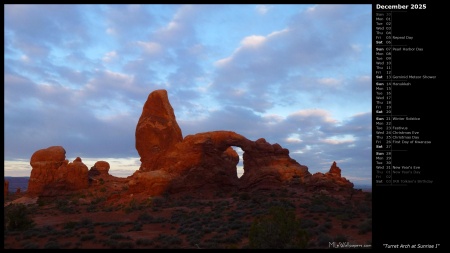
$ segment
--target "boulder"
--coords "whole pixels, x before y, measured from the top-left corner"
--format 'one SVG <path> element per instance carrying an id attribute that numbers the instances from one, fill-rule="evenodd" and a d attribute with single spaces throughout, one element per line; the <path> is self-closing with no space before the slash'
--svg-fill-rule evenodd
<path id="1" fill-rule="evenodd" d="M 89 171 L 89 177 L 93 177 L 101 175 L 109 175 L 109 171 L 110 167 L 109 163 L 105 161 L 97 161 L 94 165 Z"/>
<path id="2" fill-rule="evenodd" d="M 32 169 L 28 185 L 27 195 L 32 196 L 53 196 L 64 195 L 77 190 L 88 188 L 88 168 L 78 156 L 71 164 L 65 158 L 66 150 L 60 146 L 53 146 L 48 148 L 36 151 L 31 157 L 30 162 Z"/>

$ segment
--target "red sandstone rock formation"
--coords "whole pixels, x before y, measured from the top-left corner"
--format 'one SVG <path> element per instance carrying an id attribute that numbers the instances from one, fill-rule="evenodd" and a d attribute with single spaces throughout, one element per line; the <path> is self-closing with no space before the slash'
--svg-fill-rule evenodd
<path id="1" fill-rule="evenodd" d="M 331 189 L 350 188 L 354 185 L 340 175 L 340 170 L 334 162 L 328 173 L 317 173 L 312 176 L 306 166 L 300 164 L 289 156 L 289 151 L 278 144 L 269 144 L 263 137 L 253 142 L 236 133 L 229 131 L 215 131 L 186 136 L 183 140 L 180 139 L 181 133 L 167 97 L 167 92 L 162 90 L 152 92 L 149 96 L 138 124 L 136 134 L 136 147 L 141 157 L 142 164 L 140 169 L 130 177 L 129 186 L 129 193 L 145 192 L 150 195 L 157 195 L 167 192 L 171 193 L 194 190 L 201 188 L 205 188 L 210 190 L 234 187 L 244 190 L 278 187 L 282 185 L 311 185 L 311 188 L 324 188 Z M 239 158 L 232 148 L 233 146 L 240 147 L 243 151 L 244 174 L 238 179 L 236 168 Z"/>
<path id="2" fill-rule="evenodd" d="M 143 107 L 143 110 L 136 127 L 135 138 L 136 136 L 136 148 L 141 158 L 141 162 L 142 162 L 140 170 L 147 171 L 154 161 L 158 159 L 159 155 L 174 145 L 182 141 L 183 138 L 181 130 L 175 118 L 174 110 L 169 102 L 167 92 L 166 90 L 155 90 L 149 94 L 148 98 Z"/>
<path id="3" fill-rule="evenodd" d="M 8 195 L 9 191 L 9 181 L 4 179 L 4 197 L 5 199 Z"/>
<path id="4" fill-rule="evenodd" d="M 289 157 L 289 151 L 278 144 L 271 145 L 262 138 L 254 142 L 238 134 L 230 131 L 214 131 L 187 136 L 182 142 L 175 145 L 156 160 L 152 165 L 149 172 L 137 171 L 130 182 L 130 192 L 139 192 L 144 191 L 151 195 L 158 195 L 165 191 L 172 193 L 193 190 L 201 188 L 212 190 L 225 189 L 229 187 L 244 189 L 251 189 L 277 187 L 295 178 L 300 178 L 300 181 L 310 176 L 307 167 L 299 164 Z M 237 176 L 237 170 L 236 166 L 239 160 L 237 153 L 233 150 L 232 146 L 240 147 L 244 152 L 244 173 L 240 180 Z"/>
<path id="5" fill-rule="evenodd" d="M 32 156 L 30 162 L 32 169 L 28 185 L 27 194 L 31 196 L 50 196 L 63 195 L 71 191 L 88 188 L 88 169 L 86 165 L 82 163 L 81 158 L 77 157 L 71 164 L 65 158 L 66 151 L 60 146 L 53 146 L 46 149 L 42 149 L 35 152 Z"/>
<path id="6" fill-rule="evenodd" d="M 303 184 L 311 175 L 308 170 L 308 167 L 300 164 L 289 156 L 289 151 L 276 143 L 272 145 L 263 138 L 261 138 L 254 142 L 251 142 L 251 146 L 248 151 L 245 151 L 243 156 L 244 164 L 244 173 L 241 179 L 240 189 L 249 189 L 280 187 L 283 184 L 288 184 L 295 179 L 298 183 Z"/>
<path id="7" fill-rule="evenodd" d="M 165 90 L 159 90 L 151 92 L 143 108 L 142 114 L 136 127 L 136 148 L 141 158 L 141 166 L 134 174 L 121 182 L 128 183 L 129 189 L 127 194 L 142 193 L 153 196 L 165 193 L 175 193 L 200 189 L 208 191 L 233 189 L 252 190 L 264 188 L 277 188 L 284 185 L 299 186 L 314 190 L 319 189 L 328 189 L 337 190 L 353 188 L 353 184 L 341 176 L 341 171 L 334 161 L 328 173 L 316 173 L 312 176 L 306 166 L 300 164 L 289 156 L 289 151 L 278 144 L 271 144 L 262 138 L 255 141 L 249 140 L 243 136 L 231 131 L 217 131 L 201 133 L 187 136 L 183 139 L 172 108 Z M 31 158 L 30 162 L 32 168 L 27 195 L 48 196 L 61 195 L 89 187 L 89 181 L 99 182 L 98 177 L 105 178 L 112 182 L 117 181 L 115 177 L 109 175 L 109 163 L 104 161 L 98 161 L 89 171 L 78 156 L 71 164 L 65 158 L 65 150 L 60 146 L 55 146 L 36 151 Z M 244 152 L 243 156 L 244 172 L 241 178 L 237 177 L 237 165 L 239 161 L 239 157 L 232 147 L 240 147 Z"/>
<path id="8" fill-rule="evenodd" d="M 94 165 L 89 171 L 88 173 L 89 179 L 89 183 L 92 184 L 102 184 L 107 180 L 114 178 L 116 178 L 109 174 L 109 172 L 110 166 L 108 162 L 104 161 L 97 161 Z"/>
<path id="9" fill-rule="evenodd" d="M 308 182 L 308 188 L 312 190 L 321 189 L 325 189 L 337 191 L 351 189 L 353 189 L 353 183 L 352 183 L 344 177 L 341 177 L 341 170 L 334 161 L 330 168 L 329 172 L 324 174 L 319 172 L 312 175 L 312 176 Z"/>
<path id="10" fill-rule="evenodd" d="M 92 177 L 102 175 L 109 175 L 109 171 L 110 167 L 109 163 L 105 161 L 97 161 L 94 165 L 89 171 L 89 177 Z"/>

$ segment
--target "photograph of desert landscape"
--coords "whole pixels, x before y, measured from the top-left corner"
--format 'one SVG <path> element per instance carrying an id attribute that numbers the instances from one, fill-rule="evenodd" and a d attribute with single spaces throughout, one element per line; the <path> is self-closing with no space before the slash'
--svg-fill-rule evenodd
<path id="1" fill-rule="evenodd" d="M 172 4 L 120 5 L 40 5 L 6 4 L 4 31 L 4 130 L 4 249 L 287 249 L 372 248 L 372 196 L 371 5 L 294 5 Z"/>

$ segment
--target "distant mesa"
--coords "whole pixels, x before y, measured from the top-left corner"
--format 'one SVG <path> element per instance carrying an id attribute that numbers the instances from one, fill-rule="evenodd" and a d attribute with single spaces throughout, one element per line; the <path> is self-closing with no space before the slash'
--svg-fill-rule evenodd
<path id="1" fill-rule="evenodd" d="M 144 194 L 150 196 L 160 195 L 166 193 L 177 193 L 197 190 L 212 191 L 231 189 L 238 189 L 242 191 L 277 188 L 284 186 L 289 187 L 302 187 L 307 190 L 328 189 L 338 191 L 353 189 L 353 184 L 341 176 L 341 170 L 334 161 L 329 172 L 311 174 L 306 166 L 300 164 L 289 156 L 289 150 L 282 147 L 278 144 L 270 144 L 263 138 L 252 141 L 237 133 L 223 130 L 199 133 L 183 137 L 172 107 L 169 101 L 166 90 L 155 90 L 149 94 L 136 127 L 135 138 L 136 150 L 140 156 L 141 164 L 140 168 L 123 182 L 127 184 L 124 194 Z M 65 157 L 66 152 L 62 146 L 53 146 L 35 152 L 32 156 L 30 162 L 32 169 L 27 194 L 34 196 L 54 196 L 67 194 L 71 192 L 86 189 L 102 180 L 103 182 L 116 178 L 109 174 L 110 164 L 105 161 L 99 161 L 89 170 L 78 156 L 71 164 Z M 239 161 L 239 157 L 233 147 L 239 147 L 244 151 L 243 156 L 244 174 L 239 178 L 237 174 L 237 165 Z"/>

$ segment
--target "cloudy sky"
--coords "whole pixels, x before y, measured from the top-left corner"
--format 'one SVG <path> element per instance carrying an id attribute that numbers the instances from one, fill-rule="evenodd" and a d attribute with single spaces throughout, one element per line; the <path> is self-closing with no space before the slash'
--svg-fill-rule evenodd
<path id="1" fill-rule="evenodd" d="M 139 168 L 140 162 L 135 146 L 135 128 L 148 94 L 155 89 L 166 89 L 183 135 L 216 130 L 232 130 L 254 141 L 262 137 L 272 144 L 277 143 L 290 150 L 290 156 L 302 165 L 308 166 L 311 173 L 328 171 L 334 160 L 342 170 L 342 174 L 356 184 L 371 184 L 371 5 L 162 5 L 4 5 L 4 118 L 5 176 L 29 176 L 31 169 L 29 161 L 34 151 L 56 145 L 63 146 L 70 162 L 79 156 L 90 169 L 97 160 L 107 160 L 111 165 L 110 174 L 117 176 L 129 176 Z"/>

